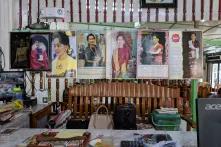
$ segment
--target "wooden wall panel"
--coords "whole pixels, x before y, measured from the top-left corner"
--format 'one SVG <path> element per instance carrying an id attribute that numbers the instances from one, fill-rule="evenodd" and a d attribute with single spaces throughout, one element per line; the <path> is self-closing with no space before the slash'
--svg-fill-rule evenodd
<path id="1" fill-rule="evenodd" d="M 211 10 L 212 16 L 212 20 L 218 20 L 219 4 L 219 1 L 217 0 L 213 0 L 213 9 Z"/>
<path id="2" fill-rule="evenodd" d="M 191 0 L 186 0 L 186 19 L 187 21 L 191 21 L 192 19 L 192 1 L 194 0 L 189 1 Z"/>
<path id="3" fill-rule="evenodd" d="M 116 12 L 115 18 L 116 22 L 127 22 L 131 21 L 134 22 L 138 22 L 141 18 L 141 22 L 147 22 L 149 21 L 154 22 L 158 21 L 162 22 L 167 21 L 175 21 L 174 17 L 175 17 L 174 11 L 173 7 L 168 9 L 168 16 L 167 16 L 167 10 L 164 8 L 159 8 L 158 10 L 155 8 L 150 8 L 149 19 L 148 18 L 148 9 L 144 8 L 140 9 L 139 1 L 135 0 L 84 0 L 85 1 L 79 0 L 64 0 L 64 5 L 66 16 L 64 21 L 71 22 L 71 7 L 73 11 L 72 16 L 74 22 L 96 22 L 96 12 L 98 16 L 98 22 L 105 22 L 105 18 L 107 22 L 114 22 L 114 17 L 113 2 L 116 2 L 115 8 Z M 200 20 L 204 18 L 206 20 L 218 20 L 219 13 L 219 9 L 220 1 L 216 0 L 217 1 L 205 0 L 177 0 L 178 2 L 177 9 L 176 13 L 178 21 L 185 21 Z M 31 2 L 31 13 L 32 23 L 35 23 L 37 20 L 38 0 L 21 0 L 22 4 L 22 27 L 26 26 L 28 22 L 29 2 Z M 44 0 L 39 0 L 39 8 L 41 9 L 46 7 L 46 1 L 47 1 L 48 7 L 52 7 L 56 6 L 58 7 L 62 7 L 62 0 Z M 14 12 L 14 19 L 16 23 L 15 28 L 19 28 L 19 1 L 13 1 L 15 7 Z M 89 9 L 87 9 L 87 1 L 89 2 Z M 105 8 L 105 1 L 107 7 L 105 12 L 104 6 Z M 48 22 L 54 21 L 53 19 L 49 19 Z M 55 21 L 62 21 L 60 18 Z M 122 13 L 123 8 L 125 11 L 125 13 Z M 95 10 L 97 5 L 98 11 Z M 204 3 L 201 8 L 202 1 Z M 124 15 L 124 19 L 122 19 L 122 15 Z M 98 5 L 95 4 L 98 2 Z"/>
<path id="4" fill-rule="evenodd" d="M 96 0 L 90 0 L 90 22 L 93 23 L 95 22 L 95 4 Z"/>
<path id="5" fill-rule="evenodd" d="M 209 20 L 209 16 L 210 6 L 210 0 L 204 0 L 204 13 L 203 15 L 204 17 L 203 16 L 204 20 Z"/>
<path id="6" fill-rule="evenodd" d="M 183 21 L 183 14 L 184 16 L 183 11 L 183 1 L 185 0 L 177 0 L 179 1 L 177 7 L 177 21 Z"/>
<path id="7" fill-rule="evenodd" d="M 138 22 L 139 20 L 139 10 L 140 6 L 138 1 L 137 0 L 133 0 L 133 22 Z"/>
<path id="8" fill-rule="evenodd" d="M 161 22 L 165 22 L 166 20 L 166 13 L 165 8 L 160 8 L 159 10 L 158 17 L 158 21 Z"/>

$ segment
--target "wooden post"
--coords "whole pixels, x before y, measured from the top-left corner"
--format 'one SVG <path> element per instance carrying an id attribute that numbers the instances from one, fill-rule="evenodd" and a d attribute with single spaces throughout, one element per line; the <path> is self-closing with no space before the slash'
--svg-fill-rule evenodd
<path id="1" fill-rule="evenodd" d="M 51 78 L 48 78 L 48 97 L 49 95 L 48 100 L 49 101 L 51 101 Z"/>
<path id="2" fill-rule="evenodd" d="M 31 82 L 32 88 L 32 90 L 31 95 L 34 96 L 35 96 L 35 73 L 33 72 L 31 72 L 32 78 Z"/>
<path id="3" fill-rule="evenodd" d="M 65 84 L 65 88 L 63 94 L 63 102 L 68 103 L 68 79 L 66 79 L 64 80 Z"/>
<path id="4" fill-rule="evenodd" d="M 189 114 L 190 113 L 189 110 L 189 105 L 187 101 L 188 93 L 188 89 L 187 85 L 186 80 L 184 80 L 183 93 L 183 113 L 185 114 Z"/>
<path id="5" fill-rule="evenodd" d="M 65 79 L 65 88 L 68 88 L 68 79 Z"/>
<path id="6" fill-rule="evenodd" d="M 59 79 L 57 77 L 56 82 L 56 102 L 59 102 Z"/>
<path id="7" fill-rule="evenodd" d="M 73 85 L 74 87 L 76 83 L 76 79 L 74 77 L 73 81 Z"/>
<path id="8" fill-rule="evenodd" d="M 43 75 L 43 71 L 41 71 L 40 74 L 40 89 L 43 89 L 43 77 L 44 79 Z"/>

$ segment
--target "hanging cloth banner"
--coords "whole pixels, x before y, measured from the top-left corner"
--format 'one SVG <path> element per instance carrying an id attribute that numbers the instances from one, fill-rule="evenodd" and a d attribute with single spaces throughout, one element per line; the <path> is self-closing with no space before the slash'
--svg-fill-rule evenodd
<path id="1" fill-rule="evenodd" d="M 169 49 L 170 47 L 169 54 L 169 78 L 172 79 L 182 79 L 183 75 L 183 58 L 182 51 L 183 53 L 182 42 L 182 31 L 170 31 L 169 34 Z"/>

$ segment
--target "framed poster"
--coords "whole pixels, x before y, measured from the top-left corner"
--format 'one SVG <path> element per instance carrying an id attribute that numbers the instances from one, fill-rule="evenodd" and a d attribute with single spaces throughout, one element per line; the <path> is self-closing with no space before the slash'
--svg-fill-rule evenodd
<path id="1" fill-rule="evenodd" d="M 30 70 L 38 70 L 36 71 L 43 70 L 49 70 L 51 66 L 50 63 L 50 34 L 48 33 L 35 34 L 37 33 L 33 34 L 31 34 L 30 39 L 30 52 L 29 56 L 30 66 Z"/>
<path id="2" fill-rule="evenodd" d="M 200 31 L 184 31 L 182 35 L 183 55 L 183 78 L 193 78 L 191 79 L 202 78 L 203 76 L 203 59 L 202 40 L 202 32 Z"/>
<path id="3" fill-rule="evenodd" d="M 116 30 L 114 31 L 109 31 L 107 34 L 107 38 L 109 38 L 107 44 L 107 61 L 106 76 L 107 78 L 122 79 L 136 78 L 136 45 L 135 47 L 136 41 L 136 33 L 132 31 L 120 31 Z"/>
<path id="4" fill-rule="evenodd" d="M 60 31 L 58 32 L 54 32 L 52 35 L 51 55 L 52 65 L 52 71 L 47 73 L 47 76 L 54 77 L 69 77 L 76 78 L 77 66 L 77 62 L 76 45 L 76 41 L 75 32 L 73 31 Z"/>
<path id="5" fill-rule="evenodd" d="M 137 50 L 138 48 L 137 55 L 137 78 L 142 78 L 147 79 L 151 78 L 156 79 L 162 78 L 160 79 L 167 78 L 168 78 L 168 32 L 154 32 L 146 30 L 140 30 L 138 31 L 137 42 Z"/>
<path id="6" fill-rule="evenodd" d="M 77 34 L 77 39 L 78 59 L 78 78 L 81 79 L 101 79 L 105 78 L 106 56 L 105 58 L 106 50 L 106 37 L 104 33 L 103 32 L 95 31 L 78 31 Z"/>
<path id="7" fill-rule="evenodd" d="M 177 0 L 140 0 L 141 9 L 142 8 L 173 8 L 177 7 Z"/>
<path id="8" fill-rule="evenodd" d="M 30 65 L 29 62 L 29 57 L 30 39 L 30 33 L 12 32 L 10 34 L 10 64 L 12 69 L 28 69 Z"/>

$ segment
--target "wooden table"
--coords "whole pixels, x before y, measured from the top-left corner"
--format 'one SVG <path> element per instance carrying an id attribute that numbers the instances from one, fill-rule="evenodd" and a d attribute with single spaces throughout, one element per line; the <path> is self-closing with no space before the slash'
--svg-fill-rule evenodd
<path id="1" fill-rule="evenodd" d="M 37 128 L 38 126 L 38 121 L 45 117 L 46 117 L 52 113 L 52 107 L 53 103 L 49 103 L 51 104 L 39 104 L 33 107 L 32 110 L 31 114 L 30 115 L 30 127 L 33 128 Z"/>
<path id="2" fill-rule="evenodd" d="M 197 134 L 196 132 L 186 131 L 166 131 L 146 130 L 98 130 L 94 129 L 90 130 L 82 130 L 91 132 L 91 140 L 99 135 L 103 135 L 105 137 L 112 137 L 113 141 L 115 147 L 120 147 L 120 142 L 123 140 L 133 140 L 134 138 L 134 133 L 145 134 L 169 134 L 172 138 L 175 141 L 181 145 L 179 146 L 192 147 L 197 147 Z M 27 129 L 21 128 L 9 136 L 4 139 L 6 140 L 1 140 L 1 137 L 0 140 L 0 147 L 10 147 L 15 146 L 19 144 L 21 145 L 23 141 L 29 137 L 42 132 L 47 131 L 46 129 Z M 58 129 L 56 130 L 51 130 L 54 131 L 63 131 L 62 129 Z"/>

